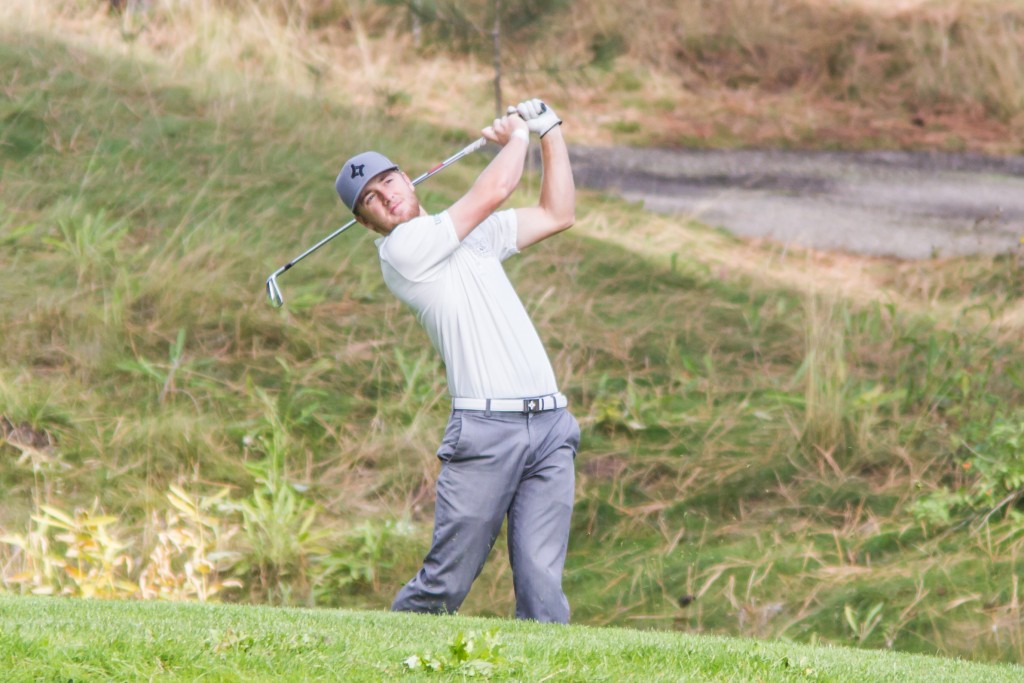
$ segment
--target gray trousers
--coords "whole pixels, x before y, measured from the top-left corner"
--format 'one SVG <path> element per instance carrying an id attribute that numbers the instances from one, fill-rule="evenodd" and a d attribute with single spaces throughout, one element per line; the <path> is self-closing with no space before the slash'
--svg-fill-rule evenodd
<path id="1" fill-rule="evenodd" d="M 418 574 L 398 592 L 391 610 L 433 613 L 454 613 L 459 608 L 481 570 L 507 515 L 507 536 L 516 601 L 516 618 L 568 624 L 569 606 L 561 585 L 574 497 L 574 460 L 581 436 L 577 421 L 565 408 L 531 414 L 454 410 L 437 454 L 443 465 L 436 484 L 435 523 L 431 547 Z"/>

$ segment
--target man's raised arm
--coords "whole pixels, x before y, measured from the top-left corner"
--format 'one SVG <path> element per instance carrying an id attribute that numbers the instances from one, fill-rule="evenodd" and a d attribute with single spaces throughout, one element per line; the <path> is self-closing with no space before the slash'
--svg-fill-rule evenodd
<path id="1" fill-rule="evenodd" d="M 495 120 L 493 125 L 483 130 L 483 137 L 504 147 L 478 177 L 468 192 L 447 210 L 460 241 L 497 209 L 513 193 L 521 178 L 529 142 L 529 126 L 517 115 L 512 114 Z"/>
<path id="2" fill-rule="evenodd" d="M 553 111 L 538 99 L 522 102 L 516 109 L 531 131 L 538 134 L 541 140 L 542 170 L 542 180 L 540 198 L 537 206 L 517 209 L 517 247 L 521 250 L 570 227 L 575 222 L 575 187 L 567 148 L 561 130 L 561 121 Z"/>

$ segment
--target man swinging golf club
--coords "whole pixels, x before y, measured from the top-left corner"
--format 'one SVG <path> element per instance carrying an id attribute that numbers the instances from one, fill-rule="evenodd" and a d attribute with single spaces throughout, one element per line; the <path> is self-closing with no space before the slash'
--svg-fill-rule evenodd
<path id="1" fill-rule="evenodd" d="M 575 187 L 558 116 L 538 99 L 522 102 L 483 131 L 484 138 L 503 147 L 463 196 L 441 213 L 430 215 L 420 205 L 409 177 L 383 155 L 369 150 L 346 161 L 335 182 L 338 194 L 360 223 L 381 235 L 376 242 L 385 283 L 398 298 L 411 307 L 444 360 L 453 409 L 437 455 L 443 465 L 436 484 L 435 523 L 432 544 L 419 572 L 397 593 L 392 610 L 448 614 L 457 611 L 480 572 L 507 515 L 507 531 L 518 618 L 567 624 L 570 610 L 561 585 L 574 497 L 574 460 L 580 437 L 579 427 L 558 388 L 549 359 L 528 314 L 504 272 L 501 261 L 571 226 L 575 216 Z M 537 206 L 498 211 L 521 181 L 531 132 L 539 136 L 544 176 Z"/>

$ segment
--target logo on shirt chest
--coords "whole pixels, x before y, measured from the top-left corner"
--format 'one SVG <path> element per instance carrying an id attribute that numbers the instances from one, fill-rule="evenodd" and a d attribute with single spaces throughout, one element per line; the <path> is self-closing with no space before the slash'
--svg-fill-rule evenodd
<path id="1" fill-rule="evenodd" d="M 463 241 L 463 245 L 472 253 L 476 255 L 485 257 L 493 254 L 491 247 L 488 241 L 485 237 L 474 232 L 471 232 Z"/>

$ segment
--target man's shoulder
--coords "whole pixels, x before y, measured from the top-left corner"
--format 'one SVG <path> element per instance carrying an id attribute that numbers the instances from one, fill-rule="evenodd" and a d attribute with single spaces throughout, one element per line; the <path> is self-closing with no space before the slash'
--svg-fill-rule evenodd
<path id="1" fill-rule="evenodd" d="M 413 230 L 429 226 L 443 226 L 451 222 L 446 210 L 436 214 L 425 214 L 417 216 L 395 227 L 389 235 L 385 239 L 398 235 L 406 234 Z"/>
<path id="2" fill-rule="evenodd" d="M 417 281 L 423 281 L 435 278 L 442 265 L 459 246 L 459 242 L 447 213 L 442 212 L 435 215 L 426 214 L 418 216 L 397 226 L 391 233 L 376 242 L 380 260 L 407 279 Z"/>

